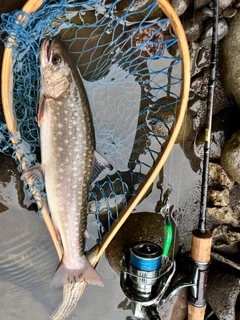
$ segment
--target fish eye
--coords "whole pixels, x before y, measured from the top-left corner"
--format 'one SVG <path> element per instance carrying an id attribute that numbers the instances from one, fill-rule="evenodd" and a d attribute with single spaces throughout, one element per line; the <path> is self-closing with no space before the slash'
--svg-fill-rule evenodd
<path id="1" fill-rule="evenodd" d="M 58 54 L 54 54 L 52 57 L 52 64 L 55 65 L 59 65 L 62 61 L 62 59 L 60 55 Z"/>

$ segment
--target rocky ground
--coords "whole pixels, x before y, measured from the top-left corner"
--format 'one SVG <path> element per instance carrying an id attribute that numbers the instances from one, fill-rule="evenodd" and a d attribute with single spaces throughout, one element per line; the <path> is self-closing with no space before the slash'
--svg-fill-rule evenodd
<path id="1" fill-rule="evenodd" d="M 240 320 L 240 260 L 239 256 L 240 244 L 240 124 L 239 120 L 240 112 L 240 21 L 240 0 L 219 0 L 219 12 L 220 16 L 218 29 L 219 43 L 219 51 L 216 78 L 216 92 L 214 98 L 213 120 L 209 174 L 208 206 L 207 211 L 209 216 L 208 225 L 213 235 L 212 254 L 212 263 L 210 269 L 208 296 L 207 319 L 214 320 Z M 199 173 L 202 161 L 204 132 L 203 127 L 205 122 L 207 99 L 207 87 L 209 75 L 210 50 L 212 29 L 213 1 L 205 0 L 172 0 L 171 3 L 181 18 L 189 44 L 191 59 L 191 88 L 188 108 L 187 127 L 192 129 L 188 131 L 188 136 L 183 140 L 178 141 L 190 165 L 193 172 Z M 12 176 L 16 177 L 15 187 L 18 192 L 17 196 L 20 207 L 24 207 L 21 181 L 17 177 L 17 172 L 12 161 L 7 161 L 7 157 L 1 156 L 0 184 L 0 214 L 5 216 L 12 198 L 7 196 L 6 188 Z M 187 294 L 184 290 L 161 311 L 163 319 L 171 319 L 184 320 L 186 313 Z M 179 266 L 178 275 L 186 275 L 189 263 L 188 256 L 189 243 L 185 243 L 186 234 L 183 227 L 179 225 L 179 240 L 177 244 L 180 254 L 178 258 Z M 124 237 L 123 230 L 120 239 L 108 249 L 107 257 L 114 270 L 119 273 L 117 262 L 124 250 L 123 246 L 127 246 L 130 240 Z M 149 213 L 145 212 L 147 221 L 150 214 L 155 216 L 147 224 L 151 230 L 155 230 L 151 224 L 162 228 L 158 236 L 161 240 L 163 236 L 163 224 L 156 212 Z M 2 1 L 0 11 L 5 12 L 21 8 L 24 1 Z M 160 230 L 152 231 L 152 235 L 142 227 L 141 235 L 145 232 L 149 236 L 148 240 L 156 241 L 156 233 Z M 136 219 L 129 220 L 128 229 L 132 230 L 141 223 Z M 119 308 L 125 310 L 129 308 L 127 302 L 119 304 Z M 187 205 L 192 205 L 193 198 L 188 200 Z M 47 304 L 46 300 L 41 302 L 41 306 Z M 135 237 L 141 237 L 136 232 Z M 129 231 L 124 232 L 129 235 Z M 8 319 L 17 319 L 13 317 Z"/>

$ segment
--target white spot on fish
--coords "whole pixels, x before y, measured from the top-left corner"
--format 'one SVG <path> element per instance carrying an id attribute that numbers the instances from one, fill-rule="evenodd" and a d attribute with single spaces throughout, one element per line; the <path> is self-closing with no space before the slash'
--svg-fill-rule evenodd
<path id="1" fill-rule="evenodd" d="M 63 150 L 62 146 L 61 148 L 60 146 L 58 149 L 59 152 L 62 152 Z"/>
<path id="2" fill-rule="evenodd" d="M 57 102 L 58 105 L 62 105 L 62 102 L 60 101 Z"/>
<path id="3" fill-rule="evenodd" d="M 64 126 L 60 123 L 59 122 L 57 126 L 59 127 L 57 128 L 62 128 Z"/>

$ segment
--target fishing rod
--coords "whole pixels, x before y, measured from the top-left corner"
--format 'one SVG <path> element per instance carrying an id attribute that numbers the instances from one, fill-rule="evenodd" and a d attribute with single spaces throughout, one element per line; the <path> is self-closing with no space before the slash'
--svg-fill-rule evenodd
<path id="1" fill-rule="evenodd" d="M 208 86 L 208 92 L 207 107 L 205 133 L 204 150 L 203 167 L 202 178 L 201 195 L 200 210 L 198 228 L 192 232 L 191 258 L 192 260 L 192 277 L 194 284 L 190 289 L 189 295 L 188 312 L 188 320 L 200 320 L 204 319 L 206 307 L 206 293 L 211 249 L 212 235 L 206 228 L 206 215 L 207 201 L 208 179 L 208 175 L 210 152 L 211 134 L 212 124 L 213 102 L 214 97 L 215 81 L 217 58 L 218 27 L 218 0 L 214 0 L 213 28 L 212 39 L 211 53 L 210 74 Z"/>
<path id="2" fill-rule="evenodd" d="M 157 266 L 157 262 L 160 257 L 160 250 L 155 243 L 144 242 L 138 243 L 130 248 L 129 253 L 125 254 L 122 263 L 121 279 L 120 283 L 125 294 L 132 302 L 132 310 L 134 315 L 139 319 L 160 320 L 159 313 L 159 309 L 182 288 L 189 287 L 188 320 L 203 320 L 206 308 L 206 294 L 211 248 L 212 236 L 206 227 L 206 210 L 207 202 L 208 174 L 210 151 L 213 105 L 217 56 L 218 28 L 218 0 L 214 0 L 214 15 L 211 54 L 210 72 L 208 88 L 208 94 L 205 131 L 204 151 L 201 194 L 200 210 L 198 228 L 192 232 L 191 258 L 192 262 L 192 276 L 179 280 L 171 289 L 169 285 L 175 271 L 175 261 L 168 258 L 168 253 L 172 237 L 172 231 L 169 213 L 169 208 L 167 205 L 165 226 L 166 236 L 163 251 L 161 256 L 163 261 L 165 260 L 165 269 L 162 270 L 162 261 Z"/>

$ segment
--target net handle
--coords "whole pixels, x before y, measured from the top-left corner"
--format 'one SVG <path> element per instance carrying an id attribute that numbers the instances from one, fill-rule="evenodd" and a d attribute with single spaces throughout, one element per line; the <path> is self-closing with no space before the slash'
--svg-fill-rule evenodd
<path id="1" fill-rule="evenodd" d="M 141 200 L 159 173 L 167 159 L 173 147 L 181 127 L 187 107 L 190 83 L 190 60 L 188 46 L 185 34 L 179 18 L 174 10 L 167 0 L 158 0 L 158 4 L 166 16 L 170 19 L 172 27 L 178 39 L 178 42 L 182 59 L 182 84 L 180 97 L 181 99 L 176 122 L 168 143 L 164 150 L 163 154 L 158 157 L 155 167 L 151 170 L 149 172 L 146 178 L 146 182 L 139 187 L 135 196 L 130 199 L 127 207 L 122 210 L 119 215 L 119 220 L 112 224 L 110 233 L 103 236 L 103 243 L 93 263 L 94 267 L 113 238 L 127 219 L 131 213 Z M 18 132 L 17 122 L 14 116 L 14 113 L 12 99 L 13 83 L 12 72 L 12 49 L 9 47 L 4 50 L 2 66 L 2 102 L 5 119 L 8 129 L 12 133 Z M 22 9 L 22 10 L 28 14 L 35 12 L 43 4 L 43 0 L 28 0 Z M 61 259 L 62 253 L 61 249 L 57 243 L 56 236 L 49 219 L 44 220 L 49 232 L 58 253 L 59 259 Z M 49 215 L 47 211 L 42 214 Z M 10 37 L 9 41 L 13 41 Z"/>

